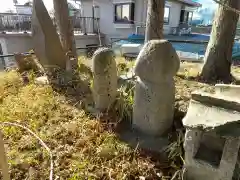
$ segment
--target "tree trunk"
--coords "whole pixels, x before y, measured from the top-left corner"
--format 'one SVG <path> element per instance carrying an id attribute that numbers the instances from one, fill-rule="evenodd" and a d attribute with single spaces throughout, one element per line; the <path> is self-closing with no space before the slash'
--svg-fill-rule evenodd
<path id="1" fill-rule="evenodd" d="M 232 51 L 236 30 L 239 15 L 229 10 L 226 10 L 223 6 L 219 5 L 217 12 L 216 12 L 213 24 L 210 40 L 205 54 L 204 61 L 205 62 L 202 70 L 201 75 L 204 81 L 209 82 L 213 82 L 222 81 L 228 84 L 232 80 L 231 71 Z M 226 0 L 225 3 L 228 6 L 234 8 L 239 7 L 239 0 Z"/>
<path id="2" fill-rule="evenodd" d="M 145 42 L 146 42 L 153 39 L 162 39 L 163 37 L 163 31 L 164 19 L 164 15 L 165 1 L 163 0 L 148 0 L 148 4 L 147 15 L 146 23 Z"/>
<path id="3" fill-rule="evenodd" d="M 55 12 L 55 16 L 56 22 L 60 35 L 61 45 L 62 43 L 63 48 L 69 59 L 68 60 L 67 65 L 67 69 L 76 67 L 77 65 L 77 59 L 76 46 L 75 42 L 74 35 L 73 27 L 71 18 L 69 16 L 69 12 L 67 0 L 53 0 L 54 8 Z"/>

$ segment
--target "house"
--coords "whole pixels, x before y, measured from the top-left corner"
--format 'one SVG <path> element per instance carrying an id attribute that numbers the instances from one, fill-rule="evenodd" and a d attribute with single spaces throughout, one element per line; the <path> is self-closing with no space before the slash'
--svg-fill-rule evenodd
<path id="1" fill-rule="evenodd" d="M 30 2 L 22 5 L 16 4 L 15 7 L 16 8 L 15 11 L 13 11 L 11 10 L 10 12 L 0 13 L 0 29 L 1 31 L 6 29 L 6 30 L 10 31 L 14 31 L 18 30 L 25 31 L 29 30 L 31 26 L 31 19 L 32 9 L 32 5 Z"/>
<path id="2" fill-rule="evenodd" d="M 145 30 L 145 26 L 147 13 L 147 0 L 85 0 L 81 0 L 82 10 L 82 16 L 87 17 L 91 17 L 94 15 L 95 18 L 99 18 L 99 25 L 101 33 L 105 34 L 108 43 L 113 38 L 127 38 L 131 34 L 135 33 L 140 34 L 144 34 Z M 169 34 L 190 33 L 191 29 L 189 24 L 192 20 L 193 12 L 202 5 L 198 3 L 191 0 L 167 0 L 165 5 L 164 22 L 164 33 Z"/>

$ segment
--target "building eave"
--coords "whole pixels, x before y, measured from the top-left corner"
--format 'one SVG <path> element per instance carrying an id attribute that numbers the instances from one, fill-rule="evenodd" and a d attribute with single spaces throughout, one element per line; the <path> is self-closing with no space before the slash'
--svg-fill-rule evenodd
<path id="1" fill-rule="evenodd" d="M 195 2 L 191 0 L 176 0 L 187 5 L 194 7 L 202 7 L 202 4 L 201 4 L 197 2 Z"/>
<path id="2" fill-rule="evenodd" d="M 192 7 L 202 7 L 202 4 L 201 4 L 197 2 L 195 2 L 191 0 L 177 0 L 177 1 Z M 91 1 L 89 0 L 71 0 L 74 1 Z"/>
<path id="3" fill-rule="evenodd" d="M 33 7 L 30 5 L 13 5 L 16 7 Z"/>

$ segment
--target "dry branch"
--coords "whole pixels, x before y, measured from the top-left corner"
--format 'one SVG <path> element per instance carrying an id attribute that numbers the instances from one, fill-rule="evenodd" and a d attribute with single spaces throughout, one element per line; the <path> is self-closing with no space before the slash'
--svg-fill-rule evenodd
<path id="1" fill-rule="evenodd" d="M 238 14 L 240 14 L 240 11 L 237 9 L 231 7 L 227 5 L 222 1 L 224 0 L 212 0 L 218 4 L 222 5 L 222 6 L 228 10 L 232 11 Z"/>
<path id="2" fill-rule="evenodd" d="M 5 122 L 0 122 L 0 124 L 2 124 L 4 126 L 13 126 L 21 128 L 27 131 L 37 139 L 38 139 L 41 145 L 46 149 L 49 154 L 50 158 L 50 171 L 49 180 L 53 180 L 53 171 L 54 167 L 53 162 L 53 156 L 51 151 L 49 147 L 45 144 L 41 138 L 28 128 L 24 126 L 17 123 Z"/>

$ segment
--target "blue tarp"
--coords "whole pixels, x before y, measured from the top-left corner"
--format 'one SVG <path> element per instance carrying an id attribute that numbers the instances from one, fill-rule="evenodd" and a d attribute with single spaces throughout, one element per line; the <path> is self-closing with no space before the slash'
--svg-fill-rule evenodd
<path id="1" fill-rule="evenodd" d="M 172 42 L 173 47 L 178 51 L 188 52 L 195 53 L 199 55 L 204 55 L 207 47 L 207 44 L 201 44 L 178 42 Z M 132 34 L 128 36 L 128 40 L 121 40 L 117 42 L 116 41 L 116 45 L 129 44 L 133 43 L 138 44 L 144 44 L 144 37 L 145 36 L 141 35 Z M 191 34 L 186 36 L 186 39 L 194 41 L 209 41 L 210 37 L 209 35 L 197 34 Z M 236 41 L 235 41 L 232 54 L 233 59 L 240 59 L 240 43 Z"/>

